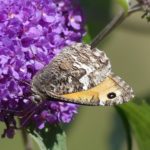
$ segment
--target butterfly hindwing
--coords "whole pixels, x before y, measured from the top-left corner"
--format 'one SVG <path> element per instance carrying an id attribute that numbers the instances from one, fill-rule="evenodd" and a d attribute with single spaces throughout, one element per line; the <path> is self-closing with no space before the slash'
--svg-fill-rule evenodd
<path id="1" fill-rule="evenodd" d="M 110 105 L 108 106 L 120 104 L 127 102 L 131 99 L 133 98 L 133 91 L 131 87 L 124 81 L 119 77 L 112 74 L 109 76 L 105 78 L 101 83 L 94 87 L 85 91 L 83 91 L 67 94 L 62 95 L 58 95 L 54 93 L 47 91 L 47 95 L 51 96 L 49 97 L 55 97 L 58 101 L 59 99 L 63 101 L 75 103 L 79 104 L 90 105 L 104 105 L 102 106 Z"/>

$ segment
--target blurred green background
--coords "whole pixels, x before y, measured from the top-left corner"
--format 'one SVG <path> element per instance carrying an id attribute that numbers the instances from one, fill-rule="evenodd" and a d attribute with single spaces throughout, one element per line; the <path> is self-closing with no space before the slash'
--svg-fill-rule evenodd
<path id="1" fill-rule="evenodd" d="M 111 61 L 113 70 L 116 74 L 120 76 L 128 82 L 133 88 L 137 97 L 143 97 L 149 93 L 150 87 L 150 79 L 149 81 L 150 73 L 150 68 L 149 70 L 150 62 L 150 52 L 149 48 L 150 34 L 150 25 L 145 19 L 141 19 L 142 13 L 136 13 L 127 19 L 106 38 L 100 45 L 100 49 L 104 50 L 107 54 Z M 72 122 L 67 131 L 68 150 L 127 150 L 125 131 L 122 123 L 116 111 L 113 107 L 93 107 L 81 106 L 79 111 Z M 6 149 L 23 150 L 23 143 L 22 138 L 20 132 L 18 132 L 14 139 L 10 140 L 4 139 L 0 139 L 0 149 Z M 134 142 L 133 150 L 138 150 L 136 142 Z M 99 12 L 106 15 L 107 10 L 101 10 Z M 111 19 L 109 17 L 104 21 L 109 22 L 107 21 Z M 2 126 L 0 129 L 0 133 L 2 133 Z M 101 26 L 97 22 L 96 26 Z M 100 24 L 103 26 L 105 23 Z M 39 148 L 35 147 L 36 150 Z M 101 16 L 98 17 L 101 18 Z"/>

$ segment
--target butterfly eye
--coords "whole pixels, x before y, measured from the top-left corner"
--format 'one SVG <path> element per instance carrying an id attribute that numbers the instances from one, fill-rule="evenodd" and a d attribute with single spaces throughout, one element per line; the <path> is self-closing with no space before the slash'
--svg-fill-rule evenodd
<path id="1" fill-rule="evenodd" d="M 107 97 L 110 99 L 112 99 L 116 97 L 116 93 L 112 92 L 111 92 L 107 94 Z"/>

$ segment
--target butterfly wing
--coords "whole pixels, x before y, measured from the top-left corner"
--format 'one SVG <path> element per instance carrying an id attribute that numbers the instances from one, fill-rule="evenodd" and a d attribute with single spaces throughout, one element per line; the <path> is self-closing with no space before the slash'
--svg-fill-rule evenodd
<path id="1" fill-rule="evenodd" d="M 90 45 L 79 43 L 77 43 L 70 46 L 64 48 L 61 52 L 61 53 L 56 56 L 51 63 L 50 63 L 40 71 L 33 77 L 32 84 L 32 90 L 40 95 L 44 96 L 48 92 L 60 95 L 77 92 L 90 89 L 90 88 L 94 87 L 103 81 L 111 72 L 111 67 L 110 62 L 108 58 L 104 52 L 97 49 L 93 49 L 92 51 Z"/>
<path id="2" fill-rule="evenodd" d="M 51 63 L 50 63 L 35 75 L 32 81 L 32 91 L 44 98 L 50 98 L 48 97 L 54 98 L 57 100 L 81 104 L 92 105 L 107 105 L 120 104 L 129 101 L 133 96 L 133 92 L 130 86 L 125 83 L 120 77 L 114 76 L 111 72 L 111 67 L 110 62 L 105 53 L 97 49 L 91 50 L 91 47 L 86 44 L 78 43 L 71 46 L 64 48 L 60 54 L 55 57 Z"/>
<path id="3" fill-rule="evenodd" d="M 124 81 L 119 77 L 112 74 L 109 76 L 99 84 L 96 86 L 92 88 L 85 91 L 82 91 L 68 94 L 60 95 L 55 94 L 50 92 L 51 91 L 46 91 L 49 96 L 56 98 L 56 100 L 60 100 L 73 103 L 88 105 L 100 105 L 104 106 L 105 105 L 110 105 L 108 106 L 120 104 L 127 102 L 134 97 L 132 88 Z"/>

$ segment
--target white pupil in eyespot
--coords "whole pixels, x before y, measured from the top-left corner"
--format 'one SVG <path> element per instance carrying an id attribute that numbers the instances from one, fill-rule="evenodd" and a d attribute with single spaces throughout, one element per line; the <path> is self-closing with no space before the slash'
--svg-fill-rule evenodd
<path id="1" fill-rule="evenodd" d="M 110 93 L 108 93 L 107 96 L 109 99 L 112 99 L 116 97 L 116 93 L 112 92 Z"/>

